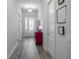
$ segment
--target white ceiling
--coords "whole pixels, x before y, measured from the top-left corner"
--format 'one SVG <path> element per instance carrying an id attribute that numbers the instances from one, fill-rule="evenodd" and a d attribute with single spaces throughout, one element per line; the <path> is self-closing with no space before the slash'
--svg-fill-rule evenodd
<path id="1" fill-rule="evenodd" d="M 30 2 L 28 1 L 33 2 L 42 2 L 42 0 L 16 0 L 18 1 L 25 2 Z"/>
<path id="2" fill-rule="evenodd" d="M 17 0 L 18 3 L 24 3 L 22 4 L 27 3 L 32 3 L 39 4 L 43 1 L 41 0 Z"/>
<path id="3" fill-rule="evenodd" d="M 21 6 L 28 4 L 33 4 L 37 6 L 41 5 L 41 2 L 44 0 L 17 0 L 18 5 Z"/>

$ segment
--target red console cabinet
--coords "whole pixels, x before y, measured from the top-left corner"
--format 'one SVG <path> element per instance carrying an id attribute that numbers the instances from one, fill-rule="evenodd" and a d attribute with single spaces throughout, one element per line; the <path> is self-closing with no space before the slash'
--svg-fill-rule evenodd
<path id="1" fill-rule="evenodd" d="M 42 45 L 43 41 L 43 33 L 41 32 L 35 32 L 35 41 L 36 45 Z"/>

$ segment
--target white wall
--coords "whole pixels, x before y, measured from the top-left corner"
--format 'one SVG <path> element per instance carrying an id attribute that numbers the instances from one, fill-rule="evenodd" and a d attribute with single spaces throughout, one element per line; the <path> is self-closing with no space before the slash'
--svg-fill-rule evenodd
<path id="1" fill-rule="evenodd" d="M 58 5 L 58 0 L 56 0 L 56 10 L 57 10 L 65 5 L 66 5 L 66 23 L 61 24 L 57 24 L 56 22 L 56 59 L 71 59 L 71 0 L 65 0 L 65 1 L 62 5 Z M 65 28 L 65 35 L 63 36 L 59 35 L 58 32 L 58 26 L 64 26 Z M 57 17 L 56 16 L 56 18 L 57 18 Z M 57 22 L 57 19 L 56 20 Z"/>
<path id="2" fill-rule="evenodd" d="M 17 31 L 18 29 L 17 34 L 18 39 L 22 40 L 22 8 L 20 8 L 17 4 L 17 22 L 18 26 L 17 24 L 18 28 Z"/>
<path id="3" fill-rule="evenodd" d="M 16 4 L 16 0 L 7 0 L 7 52 L 8 58 L 9 58 L 13 50 L 16 45 L 17 39 L 17 17 Z"/>
<path id="4" fill-rule="evenodd" d="M 46 11 L 46 7 L 45 2 L 47 1 L 43 0 L 41 6 L 41 12 L 42 16 L 41 16 L 43 24 L 42 22 L 42 26 L 43 36 L 43 46 L 46 51 L 47 51 L 47 38 L 46 40 L 47 36 L 46 33 L 47 35 L 47 24 Z"/>

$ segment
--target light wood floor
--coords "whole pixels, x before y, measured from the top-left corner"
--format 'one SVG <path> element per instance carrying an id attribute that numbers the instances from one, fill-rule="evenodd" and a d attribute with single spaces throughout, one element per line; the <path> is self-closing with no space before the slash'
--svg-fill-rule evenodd
<path id="1" fill-rule="evenodd" d="M 42 46 L 36 46 L 33 38 L 29 38 L 27 39 L 23 39 L 23 43 L 21 48 L 16 50 L 16 55 L 14 55 L 9 59 L 51 59 L 51 58 L 44 50 Z M 18 52 L 18 53 L 17 54 L 17 52 Z M 14 58 L 14 56 L 15 56 L 15 57 Z"/>

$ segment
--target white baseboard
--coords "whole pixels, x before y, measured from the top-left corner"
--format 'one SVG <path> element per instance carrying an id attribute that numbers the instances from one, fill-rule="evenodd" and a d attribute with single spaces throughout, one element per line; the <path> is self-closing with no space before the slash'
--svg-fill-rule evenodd
<path id="1" fill-rule="evenodd" d="M 16 44 L 11 51 L 7 57 L 7 59 L 9 59 L 11 56 L 18 45 L 17 42 Z"/>

